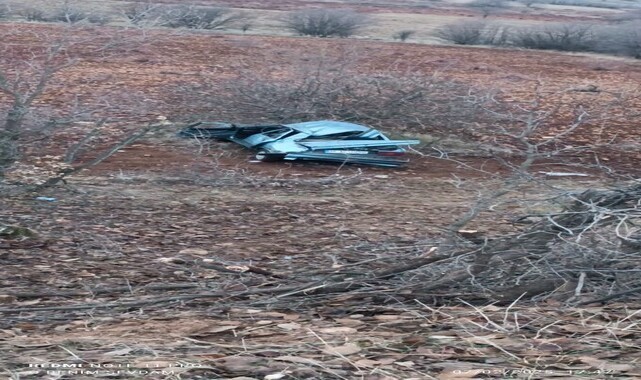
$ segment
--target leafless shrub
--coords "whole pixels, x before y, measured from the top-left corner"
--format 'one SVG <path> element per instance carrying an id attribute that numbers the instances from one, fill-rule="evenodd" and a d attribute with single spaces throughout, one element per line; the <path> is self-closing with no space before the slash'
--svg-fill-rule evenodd
<path id="1" fill-rule="evenodd" d="M 436 36 L 446 41 L 460 45 L 494 45 L 499 46 L 506 45 L 509 41 L 509 28 L 496 24 L 492 24 L 480 21 L 465 21 L 447 25 L 437 30 Z"/>
<path id="2" fill-rule="evenodd" d="M 171 90 L 177 100 L 189 104 L 190 114 L 183 117 L 192 120 L 205 119 L 215 113 L 220 120 L 232 120 L 239 123 L 272 122 L 292 122 L 325 119 L 345 120 L 388 129 L 393 128 L 400 133 L 407 132 L 438 135 L 460 133 L 462 139 L 467 127 L 483 118 L 475 112 L 477 105 L 467 101 L 470 94 L 477 91 L 461 83 L 435 75 L 431 76 L 410 69 L 398 71 L 392 69 L 366 75 L 359 73 L 357 59 L 351 55 L 336 60 L 315 56 L 313 58 L 303 57 L 291 62 L 291 66 L 284 69 L 289 75 L 272 77 L 258 74 L 254 71 L 238 67 L 239 75 L 223 82 L 202 80 L 197 84 L 181 85 Z"/>
<path id="3" fill-rule="evenodd" d="M 48 21 L 48 17 L 46 16 L 45 12 L 40 9 L 34 8 L 29 8 L 24 10 L 20 13 L 23 18 L 28 21 L 39 22 L 43 22 Z"/>
<path id="4" fill-rule="evenodd" d="M 495 12 L 499 11 L 501 9 L 506 7 L 506 2 L 503 0 L 475 0 L 467 4 L 471 7 L 478 8 L 482 13 L 484 18 Z"/>
<path id="5" fill-rule="evenodd" d="M 98 163 L 114 153 L 116 148 L 105 149 L 105 145 L 112 143 L 121 129 L 100 129 L 106 122 L 93 120 L 96 114 L 113 115 L 115 109 L 123 110 L 123 105 L 135 103 L 136 94 L 131 91 L 98 95 L 90 104 L 78 102 L 68 98 L 53 106 L 42 102 L 42 96 L 49 88 L 59 86 L 64 82 L 64 77 L 59 75 L 61 70 L 71 67 L 88 56 L 99 59 L 118 50 L 118 44 L 131 48 L 135 44 L 144 43 L 144 38 L 140 41 L 129 31 L 110 31 L 109 35 L 72 26 L 62 29 L 62 35 L 51 35 L 45 31 L 35 32 L 30 36 L 34 40 L 29 44 L 21 44 L 24 30 L 19 28 L 6 30 L 0 35 L 7 43 L 0 45 L 0 146 L 0 179 L 9 171 L 16 175 L 17 183 L 52 186 L 81 169 L 88 162 Z M 137 129 L 128 135 L 121 134 L 122 139 L 111 147 L 117 147 L 120 143 L 129 144 L 141 136 L 157 124 L 152 122 L 148 128 Z M 67 143 L 70 151 L 76 152 L 63 162 L 60 149 L 65 149 L 61 142 Z M 73 159 L 79 151 L 78 146 L 86 147 L 88 153 L 80 163 Z M 87 124 L 97 124 L 96 128 L 81 138 Z M 44 169 L 37 175 L 27 168 L 35 166 Z M 55 151 L 54 155 L 39 157 L 41 151 Z M 21 164 L 25 164 L 26 171 L 12 171 Z M 106 140 L 92 145 L 99 134 Z M 138 98 L 140 107 L 144 109 L 144 102 Z M 80 128 L 73 132 L 74 125 Z"/>
<path id="6" fill-rule="evenodd" d="M 416 288 L 427 293 L 445 288 L 450 293 L 465 293 L 469 301 L 483 301 L 511 303 L 519 299 L 536 301 L 552 299 L 570 304 L 585 303 L 618 298 L 634 291 L 641 292 L 641 283 L 638 276 L 640 259 L 634 254 L 641 245 L 636 225 L 639 221 L 639 209 L 638 200 L 641 195 L 641 188 L 638 184 L 622 184 L 612 190 L 592 189 L 585 191 L 565 191 L 561 189 L 548 190 L 548 198 L 529 201 L 530 205 L 542 210 L 519 218 L 530 222 L 515 233 L 494 238 L 478 239 L 474 245 L 457 250 L 459 259 L 431 267 L 424 274 L 424 282 Z M 451 275 L 444 278 L 434 275 L 445 271 Z M 529 183 L 530 191 L 535 184 Z M 496 199 L 490 203 L 499 204 Z M 522 198 L 524 204 L 529 202 Z"/>
<path id="7" fill-rule="evenodd" d="M 617 23 L 622 23 L 641 20 L 641 10 L 628 10 L 622 13 L 618 13 L 608 18 L 611 21 Z"/>
<path id="8" fill-rule="evenodd" d="M 84 20 L 88 18 L 88 14 L 84 11 L 68 2 L 65 2 L 59 10 L 57 10 L 51 20 L 53 21 L 62 22 L 73 24 Z"/>
<path id="9" fill-rule="evenodd" d="M 404 42 L 408 39 L 413 35 L 415 34 L 415 31 L 411 30 L 402 30 L 404 31 L 400 31 L 394 34 L 393 38 L 401 41 Z"/>
<path id="10" fill-rule="evenodd" d="M 92 24 L 100 25 L 104 25 L 108 24 L 111 20 L 111 16 L 104 14 L 91 14 L 87 17 L 87 21 Z"/>
<path id="11" fill-rule="evenodd" d="M 620 40 L 618 40 L 621 47 L 621 51 L 626 55 L 633 57 L 637 59 L 641 59 L 641 27 L 638 25 L 632 25 L 628 27 L 628 29 L 623 31 Z"/>
<path id="12" fill-rule="evenodd" d="M 623 24 L 601 30 L 599 41 L 599 51 L 611 54 L 629 56 L 637 59 L 641 59 L 641 26 L 634 22 Z"/>
<path id="13" fill-rule="evenodd" d="M 154 12 L 158 7 L 150 2 L 144 3 L 134 3 L 127 6 L 122 10 L 122 15 L 131 23 L 135 25 L 139 25 L 144 23 L 148 23 L 153 16 Z"/>
<path id="14" fill-rule="evenodd" d="M 227 8 L 209 7 L 199 7 L 191 5 L 183 5 L 174 7 L 165 11 L 162 17 L 165 26 L 174 28 L 205 29 L 210 30 L 221 29 L 235 22 L 245 19 L 245 15 L 231 10 Z"/>
<path id="15" fill-rule="evenodd" d="M 597 26 L 590 24 L 557 24 L 538 28 L 522 27 L 518 29 L 511 29 L 504 25 L 487 23 L 479 21 L 472 21 L 446 25 L 436 32 L 436 36 L 448 42 L 463 45 L 479 45 L 512 46 L 532 49 L 570 51 L 585 51 L 629 56 L 637 58 L 641 57 L 641 29 L 633 22 L 607 26 Z"/>
<path id="16" fill-rule="evenodd" d="M 600 8 L 611 9 L 618 9 L 624 6 L 621 4 L 614 4 L 606 2 L 602 0 L 591 1 L 587 0 L 539 0 L 539 2 L 544 3 L 555 5 L 575 6 L 588 7 Z"/>
<path id="17" fill-rule="evenodd" d="M 538 29 L 521 29 L 516 32 L 511 40 L 514 46 L 533 49 L 569 51 L 597 51 L 598 40 L 595 34 L 593 25 L 576 23 L 574 24 L 559 24 Z"/>
<path id="18" fill-rule="evenodd" d="M 365 25 L 369 23 L 369 19 L 364 15 L 350 10 L 332 9 L 310 9 L 290 13 L 284 21 L 286 28 L 300 35 L 304 35 L 320 37 L 348 37 L 354 34 Z"/>

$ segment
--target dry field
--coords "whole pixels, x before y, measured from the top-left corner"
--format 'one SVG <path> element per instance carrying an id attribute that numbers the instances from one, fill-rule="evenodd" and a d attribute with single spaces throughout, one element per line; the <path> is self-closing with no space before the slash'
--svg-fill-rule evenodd
<path id="1" fill-rule="evenodd" d="M 226 143 L 203 144 L 174 136 L 186 121 L 208 115 L 212 120 L 238 116 L 237 111 L 206 100 L 216 91 L 222 92 L 249 73 L 258 78 L 289 78 L 302 62 L 348 58 L 358 73 L 403 72 L 437 77 L 496 92 L 507 104 L 529 104 L 539 95 L 542 109 L 558 108 L 558 115 L 544 132 L 561 133 L 579 106 L 608 119 L 598 119 L 564 136 L 563 146 L 604 145 L 535 164 L 535 180 L 507 194 L 508 201 L 480 214 L 468 227 L 490 237 L 520 231 L 513 219 L 530 212 L 544 212 L 539 201 L 556 192 L 606 187 L 639 176 L 641 129 L 639 86 L 641 82 L 641 61 L 594 55 L 386 42 L 400 26 L 417 24 L 417 42 L 429 41 L 428 32 L 437 22 L 475 15 L 475 9 L 451 8 L 453 1 L 423 10 L 422 1 L 372 2 L 359 6 L 384 22 L 355 39 L 320 39 L 286 36 L 271 23 L 285 10 L 320 4 L 342 5 L 346 2 L 267 1 L 218 2 L 261 14 L 268 25 L 251 33 L 121 29 L 115 26 L 67 28 L 56 24 L 0 22 L 0 34 L 16 62 L 29 59 L 29 53 L 64 36 L 71 41 L 73 63 L 56 74 L 35 107 L 63 118 L 84 109 L 93 109 L 90 120 L 108 119 L 108 130 L 93 146 L 98 149 L 163 115 L 169 122 L 96 166 L 69 177 L 68 182 L 39 192 L 0 197 L 0 223 L 29 227 L 39 234 L 23 241 L 0 240 L 0 377 L 10 379 L 443 379 L 519 378 L 526 379 L 640 379 L 641 309 L 637 293 L 613 302 L 569 306 L 561 299 L 488 305 L 448 287 L 417 292 L 416 284 L 433 282 L 420 268 L 407 268 L 397 279 L 385 271 L 432 257 L 450 224 L 467 212 L 482 192 L 507 186 L 508 166 L 485 152 L 467 155 L 465 149 L 443 158 L 427 147 L 410 155 L 411 163 L 403 170 L 312 164 L 251 162 L 251 153 Z M 83 120 L 45 138 L 28 143 L 24 165 L 39 165 L 38 156 L 63 154 L 92 124 Z M 519 11 L 504 17 L 523 23 L 598 16 L 600 11 L 575 7 L 562 15 L 542 6 L 519 21 Z M 385 131 L 408 136 L 428 136 L 431 126 L 387 125 Z M 545 178 L 540 171 L 578 171 L 589 174 L 580 178 Z M 531 210 L 515 200 L 524 198 L 536 204 Z M 86 151 L 79 158 L 89 160 L 96 152 Z M 52 202 L 36 200 L 37 195 L 56 199 Z M 9 99 L 0 95 L 2 111 Z M 599 91 L 580 91 L 587 86 L 595 86 Z M 361 278 L 374 273 L 372 282 Z"/>

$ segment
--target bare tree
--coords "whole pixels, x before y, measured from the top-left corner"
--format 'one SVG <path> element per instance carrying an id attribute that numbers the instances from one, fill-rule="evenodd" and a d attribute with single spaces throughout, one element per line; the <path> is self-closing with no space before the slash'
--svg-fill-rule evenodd
<path id="1" fill-rule="evenodd" d="M 53 21 L 64 22 L 72 24 L 82 21 L 88 18 L 88 14 L 77 6 L 68 1 L 65 1 L 59 10 L 56 11 L 52 19 Z"/>
<path id="2" fill-rule="evenodd" d="M 0 131 L 0 168 L 6 167 L 14 162 L 18 156 L 17 140 L 25 133 L 25 121 L 34 103 L 43 93 L 55 74 L 64 68 L 74 63 L 72 58 L 64 57 L 63 52 L 67 42 L 63 39 L 54 42 L 39 51 L 32 51 L 33 56 L 30 61 L 26 72 L 16 72 L 10 68 L 14 65 L 11 52 L 6 48 L 4 52 L 6 59 L 2 61 L 2 69 L 0 69 L 0 91 L 11 100 L 11 104 L 6 112 L 3 125 Z"/>
<path id="3" fill-rule="evenodd" d="M 87 56 L 87 47 L 91 45 L 90 54 L 106 60 L 111 49 L 116 57 L 120 44 L 131 45 L 136 43 L 130 33 L 124 42 L 121 35 L 114 36 L 113 39 L 95 35 L 76 27 L 70 28 L 51 29 L 42 35 L 31 34 L 29 43 L 8 43 L 3 45 L 0 57 L 0 118 L 0 177 L 19 160 L 35 160 L 40 148 L 53 143 L 52 149 L 59 151 L 64 148 L 58 141 L 55 145 L 51 136 L 60 137 L 69 144 L 67 158 L 48 158 L 46 164 L 56 169 L 40 181 L 39 185 L 53 185 L 81 169 L 87 167 L 87 163 L 98 163 L 114 153 L 114 147 L 126 146 L 158 124 L 154 122 L 143 128 L 123 128 L 124 132 L 114 133 L 109 139 L 113 145 L 106 148 L 102 145 L 96 145 L 95 140 L 103 131 L 102 126 L 109 124 L 109 120 L 96 121 L 92 114 L 108 114 L 112 107 L 118 108 L 122 105 L 112 97 L 102 102 L 98 94 L 91 105 L 68 99 L 69 103 L 47 108 L 39 102 L 45 92 L 61 85 L 61 71 L 71 68 Z M 5 41 L 18 40 L 22 42 L 20 29 L 15 29 L 2 36 Z M 96 127 L 88 131 L 86 137 L 76 141 L 83 131 L 76 122 L 83 122 L 85 126 L 95 123 Z M 120 94 L 116 96 L 120 101 L 136 103 L 133 94 Z M 76 162 L 80 152 L 92 146 L 90 157 L 83 157 L 83 163 Z M 34 176 L 27 171 L 27 176 L 33 180 Z M 79 129 L 73 133 L 68 132 L 74 128 Z"/>
<path id="4" fill-rule="evenodd" d="M 199 7 L 192 5 L 182 5 L 167 9 L 164 13 L 162 17 L 165 26 L 175 28 L 204 29 L 212 30 L 215 29 L 221 29 L 235 23 L 246 19 L 246 15 L 238 12 L 235 12 L 227 8 L 211 7 Z"/>
<path id="5" fill-rule="evenodd" d="M 304 35 L 320 37 L 348 37 L 354 34 L 371 21 L 364 15 L 350 10 L 332 9 L 309 9 L 290 13 L 284 21 L 286 28 L 300 35 Z"/>

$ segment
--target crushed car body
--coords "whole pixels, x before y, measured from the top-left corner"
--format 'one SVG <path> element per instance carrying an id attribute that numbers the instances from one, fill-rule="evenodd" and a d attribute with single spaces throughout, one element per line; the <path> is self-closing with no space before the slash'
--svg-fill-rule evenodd
<path id="1" fill-rule="evenodd" d="M 303 160 L 372 165 L 386 167 L 399 167 L 409 162 L 404 156 L 406 151 L 403 147 L 418 144 L 419 140 L 391 140 L 379 131 L 366 126 L 345 122 L 325 120 L 287 124 L 265 125 L 240 125 L 218 122 L 200 122 L 192 124 L 180 131 L 179 136 L 191 138 L 210 138 L 237 143 L 243 146 L 257 151 L 255 158 L 260 161 Z"/>

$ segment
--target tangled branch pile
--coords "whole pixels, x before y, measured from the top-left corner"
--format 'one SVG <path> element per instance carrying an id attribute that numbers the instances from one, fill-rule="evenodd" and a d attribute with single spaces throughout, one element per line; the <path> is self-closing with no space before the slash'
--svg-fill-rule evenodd
<path id="1" fill-rule="evenodd" d="M 289 295 L 319 296 L 344 292 L 342 300 L 367 298 L 369 302 L 386 302 L 398 297 L 407 299 L 407 295 L 424 301 L 449 302 L 460 300 L 482 303 L 492 302 L 511 303 L 520 300 L 536 301 L 553 300 L 570 304 L 586 304 L 624 298 L 641 290 L 641 282 L 638 278 L 641 248 L 641 230 L 638 226 L 641 215 L 641 185 L 637 183 L 625 188 L 610 190 L 589 190 L 569 196 L 560 212 L 522 218 L 539 218 L 518 234 L 500 237 L 489 237 L 473 246 L 450 250 L 446 244 L 439 248 L 442 253 L 434 254 L 435 248 L 427 254 L 405 258 L 406 262 L 377 263 L 375 268 L 369 263 L 350 268 L 346 275 L 339 271 L 324 279 L 293 288 L 282 289 Z M 360 276 L 353 273 L 366 273 Z"/>
<path id="2" fill-rule="evenodd" d="M 641 290 L 641 283 L 638 279 L 641 242 L 638 224 L 641 217 L 641 185 L 635 184 L 628 187 L 608 191 L 590 190 L 572 196 L 559 213 L 529 216 L 538 219 L 526 229 L 515 235 L 486 240 L 474 250 L 465 253 L 458 262 L 429 270 L 427 278 L 432 278 L 439 272 L 448 272 L 445 280 L 429 281 L 418 288 L 424 291 L 448 288 L 466 292 L 476 293 L 475 297 L 511 302 L 522 297 L 535 300 L 552 298 L 557 300 L 574 303 L 588 303 L 594 300 L 606 300 L 618 298 Z"/>
<path id="3" fill-rule="evenodd" d="M 372 255 L 376 248 L 361 247 L 362 252 L 375 258 L 366 259 L 360 254 L 346 252 L 341 261 L 348 263 L 321 270 L 315 268 L 287 274 L 255 266 L 217 264 L 209 260 L 162 259 L 167 263 L 211 269 L 230 277 L 228 283 L 213 287 L 207 286 L 201 291 L 167 297 L 147 297 L 125 301 L 0 310 L 7 313 L 62 310 L 108 309 L 208 299 L 225 299 L 224 307 L 265 307 L 298 310 L 336 305 L 343 307 L 357 307 L 361 305 L 383 305 L 413 300 L 433 304 L 443 304 L 465 302 L 478 304 L 551 301 L 574 305 L 624 300 L 641 290 L 638 274 L 640 265 L 641 230 L 638 226 L 641 216 L 641 183 L 612 190 L 589 190 L 569 196 L 560 212 L 526 217 L 539 218 L 519 233 L 498 238 L 488 237 L 481 243 L 453 246 L 447 239 L 439 245 L 436 241 L 427 253 L 419 251 L 418 246 L 398 250 L 398 254 Z M 63 294 L 30 294 L 16 293 L 11 296 L 24 298 L 58 296 Z M 114 288 L 105 292 L 117 294 L 120 290 Z M 188 288 L 201 288 L 194 283 Z"/>
<path id="4" fill-rule="evenodd" d="M 441 244 L 438 254 L 436 247 L 426 254 L 391 258 L 373 263 L 368 261 L 351 266 L 347 272 L 337 271 L 328 276 L 300 286 L 280 288 L 277 299 L 283 300 L 283 294 L 309 297 L 306 302 L 313 301 L 315 296 L 323 297 L 332 294 L 342 294 L 341 302 L 366 299 L 370 302 L 393 302 L 411 297 L 427 302 L 446 303 L 462 300 L 477 303 L 497 302 L 507 304 L 518 300 L 529 301 L 551 300 L 576 305 L 618 300 L 641 291 L 641 282 L 638 277 L 641 248 L 641 230 L 638 226 L 641 216 L 641 184 L 636 183 L 627 187 L 610 190 L 591 190 L 569 195 L 560 212 L 528 216 L 520 219 L 538 218 L 517 234 L 499 237 L 488 237 L 462 248 L 451 248 L 451 243 Z"/>

